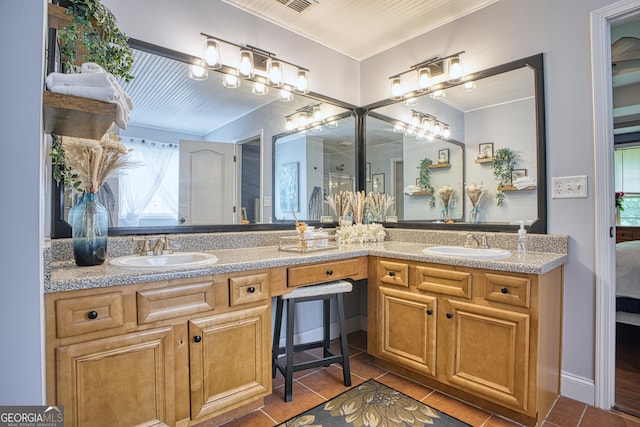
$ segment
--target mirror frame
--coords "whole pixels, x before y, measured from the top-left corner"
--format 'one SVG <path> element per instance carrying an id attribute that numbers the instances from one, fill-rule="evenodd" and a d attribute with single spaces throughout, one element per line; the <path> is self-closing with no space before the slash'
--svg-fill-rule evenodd
<path id="1" fill-rule="evenodd" d="M 536 120 L 537 183 L 537 210 L 538 220 L 526 227 L 532 233 L 547 234 L 547 197 L 546 156 L 546 128 L 545 105 L 544 70 L 543 53 L 535 55 L 493 67 L 467 75 L 464 82 L 453 84 L 446 83 L 439 85 L 436 89 L 446 89 L 460 85 L 467 81 L 473 81 L 525 67 L 532 69 L 534 73 L 534 88 Z M 516 232 L 520 225 L 502 224 L 472 224 L 465 222 L 456 222 L 452 224 L 436 223 L 432 221 L 400 221 L 396 223 L 384 223 L 385 227 L 393 228 L 434 229 L 440 230 L 465 231 L 502 232 Z M 375 109 L 400 102 L 400 101 L 386 99 L 369 105 L 362 109 L 363 118 L 370 114 L 375 117 Z M 366 143 L 364 135 L 359 141 L 360 155 L 358 162 L 363 165 L 366 163 Z M 359 183 L 358 188 L 363 191 L 365 182 L 364 167 L 359 177 Z M 429 91 L 423 94 L 414 93 L 410 95 L 423 96 L 428 95 Z M 361 123 L 363 132 L 365 123 Z"/>
<path id="2" fill-rule="evenodd" d="M 530 67 L 534 72 L 534 87 L 536 118 L 537 164 L 537 175 L 538 181 L 537 196 L 538 220 L 527 227 L 529 232 L 547 234 L 546 124 L 545 109 L 544 71 L 543 53 L 531 56 L 493 67 L 467 75 L 466 81 L 480 79 L 524 67 Z M 355 121 L 355 164 L 356 188 L 360 191 L 366 191 L 365 165 L 366 161 L 366 116 L 376 108 L 400 102 L 386 99 L 361 108 L 312 92 L 304 96 L 323 102 L 329 103 L 348 110 L 353 114 Z M 290 229 L 290 223 L 286 221 L 268 224 L 223 224 L 188 226 L 150 227 L 125 227 L 109 228 L 109 235 L 117 236 L 132 235 L 202 233 L 221 232 L 260 231 Z M 429 229 L 459 231 L 516 232 L 519 225 L 501 224 L 473 224 L 462 222 L 451 224 L 436 223 L 429 221 L 412 220 L 393 223 L 383 223 L 386 228 L 398 228 Z M 51 238 L 71 238 L 71 227 L 64 218 L 64 188 L 51 177 Z M 130 39 L 129 43 L 133 48 L 160 55 L 193 65 L 200 58 L 135 39 Z M 438 88 L 447 88 L 457 86 L 456 84 L 445 84 Z M 271 143 L 275 145 L 275 138 L 282 135 L 275 135 Z"/>

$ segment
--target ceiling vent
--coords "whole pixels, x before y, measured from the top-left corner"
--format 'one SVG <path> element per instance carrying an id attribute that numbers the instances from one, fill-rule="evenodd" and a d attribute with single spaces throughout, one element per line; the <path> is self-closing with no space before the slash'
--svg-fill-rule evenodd
<path id="1" fill-rule="evenodd" d="M 278 2 L 299 13 L 302 13 L 319 3 L 315 0 L 275 0 Z"/>

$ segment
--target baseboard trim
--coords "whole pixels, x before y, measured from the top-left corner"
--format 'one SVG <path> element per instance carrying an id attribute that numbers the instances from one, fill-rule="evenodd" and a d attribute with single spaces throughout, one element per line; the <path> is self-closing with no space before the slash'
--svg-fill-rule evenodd
<path id="1" fill-rule="evenodd" d="M 562 372 L 561 377 L 561 395 L 584 403 L 593 406 L 595 402 L 595 384 L 593 380 L 577 376 L 566 372 Z"/>

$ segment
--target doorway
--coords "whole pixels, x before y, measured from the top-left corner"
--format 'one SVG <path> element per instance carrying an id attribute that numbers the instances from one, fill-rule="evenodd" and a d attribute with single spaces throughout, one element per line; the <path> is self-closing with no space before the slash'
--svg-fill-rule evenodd
<path id="1" fill-rule="evenodd" d="M 614 180 L 613 150 L 614 152 L 611 59 L 611 26 L 640 16 L 640 0 L 623 0 L 591 12 L 592 50 L 592 81 L 594 113 L 595 163 L 595 208 L 596 296 L 595 395 L 594 403 L 597 407 L 608 410 L 615 406 L 616 330 L 615 245 Z"/>
<path id="2" fill-rule="evenodd" d="M 240 204 L 239 219 L 241 223 L 262 223 L 261 182 L 262 171 L 261 166 L 261 137 L 257 135 L 239 143 L 240 186 Z"/>

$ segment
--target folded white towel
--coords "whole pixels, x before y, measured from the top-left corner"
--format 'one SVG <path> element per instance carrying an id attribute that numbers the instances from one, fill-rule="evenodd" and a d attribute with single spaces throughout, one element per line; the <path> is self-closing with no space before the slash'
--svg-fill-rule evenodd
<path id="1" fill-rule="evenodd" d="M 54 86 L 66 85 L 71 86 L 85 86 L 106 87 L 111 86 L 115 83 L 118 84 L 114 76 L 109 73 L 76 73 L 72 74 L 58 73 L 50 73 L 46 79 L 47 88 Z"/>
<path id="2" fill-rule="evenodd" d="M 529 176 L 525 176 L 515 179 L 512 183 L 513 186 L 519 189 L 523 189 L 529 187 L 533 187 L 537 186 L 537 182 L 535 178 Z"/>
<path id="3" fill-rule="evenodd" d="M 409 195 L 411 195 L 420 191 L 421 191 L 425 190 L 421 187 L 417 185 L 414 185 L 410 184 L 404 188 L 404 192 Z"/>

